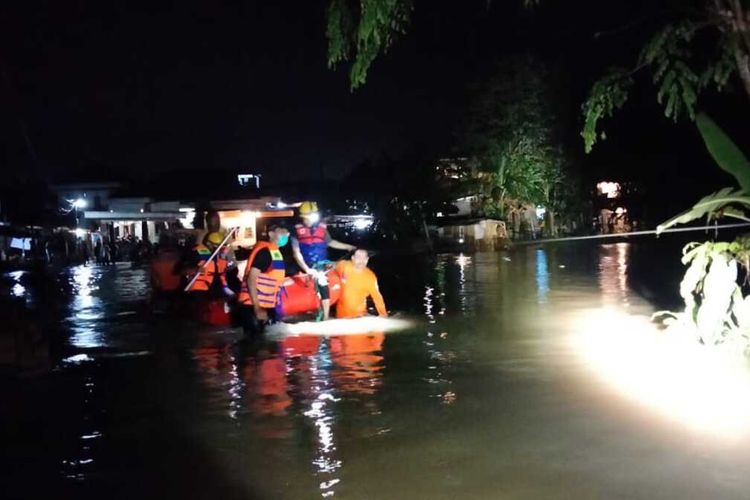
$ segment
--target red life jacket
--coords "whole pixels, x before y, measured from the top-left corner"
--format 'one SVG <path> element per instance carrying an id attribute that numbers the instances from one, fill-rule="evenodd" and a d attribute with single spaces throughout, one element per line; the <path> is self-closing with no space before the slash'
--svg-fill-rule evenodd
<path id="1" fill-rule="evenodd" d="M 295 235 L 299 244 L 300 250 L 305 262 L 308 266 L 312 266 L 320 261 L 327 260 L 327 244 L 326 240 L 327 232 L 327 228 L 326 224 L 322 222 L 309 228 L 302 224 L 295 225 Z"/>

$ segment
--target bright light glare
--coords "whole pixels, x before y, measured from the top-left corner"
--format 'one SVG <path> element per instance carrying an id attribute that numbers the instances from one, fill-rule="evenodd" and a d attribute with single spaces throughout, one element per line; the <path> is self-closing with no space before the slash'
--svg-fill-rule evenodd
<path id="1" fill-rule="evenodd" d="M 372 220 L 371 220 L 367 218 L 358 218 L 354 220 L 353 224 L 354 228 L 358 230 L 362 230 L 366 229 L 372 225 Z"/>
<path id="2" fill-rule="evenodd" d="M 280 323 L 270 325 L 266 331 L 269 336 L 302 335 L 347 335 L 364 334 L 372 332 L 390 332 L 407 329 L 412 326 L 412 322 L 402 319 L 373 316 L 365 316 L 360 318 L 342 319 L 336 319 L 318 322 Z"/>
<path id="3" fill-rule="evenodd" d="M 85 208 L 87 205 L 86 199 L 78 198 L 72 202 L 72 206 L 75 208 L 80 209 Z"/>
<path id="4" fill-rule="evenodd" d="M 597 189 L 600 195 L 606 195 L 607 198 L 611 199 L 619 197 L 621 188 L 620 184 L 616 182 L 612 182 L 602 181 L 597 184 Z"/>
<path id="5" fill-rule="evenodd" d="M 458 254 L 460 255 L 456 257 L 456 263 L 462 268 L 471 263 L 471 257 L 463 254 Z"/>
<path id="6" fill-rule="evenodd" d="M 83 238 L 87 233 L 87 232 L 85 229 L 77 228 L 74 230 L 74 234 L 79 238 Z"/>
<path id="7" fill-rule="evenodd" d="M 240 221 L 243 227 L 254 227 L 256 220 L 256 212 L 251 211 L 243 210 L 240 217 Z"/>
<path id="8" fill-rule="evenodd" d="M 179 208 L 179 211 L 183 213 L 183 217 L 178 219 L 180 222 L 183 228 L 192 229 L 195 216 L 195 209 L 186 207 L 184 208 Z"/>
<path id="9" fill-rule="evenodd" d="M 750 374 L 741 357 L 736 357 L 699 345 L 689 335 L 676 331 L 669 332 L 658 331 L 647 317 L 633 316 L 607 308 L 585 313 L 572 339 L 574 352 L 582 358 L 586 365 L 608 385 L 626 398 L 670 420 L 677 422 L 694 431 L 727 439 L 736 439 L 750 435 Z"/>

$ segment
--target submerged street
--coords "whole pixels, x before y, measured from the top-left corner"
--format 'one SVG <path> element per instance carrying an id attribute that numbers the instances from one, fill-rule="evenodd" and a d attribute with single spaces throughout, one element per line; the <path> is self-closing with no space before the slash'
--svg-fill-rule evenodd
<path id="1" fill-rule="evenodd" d="M 240 331 L 201 327 L 172 313 L 152 311 L 147 271 L 126 265 L 75 267 L 62 271 L 55 292 L 45 291 L 17 274 L 4 278 L 18 281 L 11 289 L 35 313 L 26 320 L 51 330 L 52 370 L 29 373 L 19 382 L 3 383 L 3 498 L 330 498 L 728 498 L 746 498 L 750 480 L 746 473 L 750 452 L 750 432 L 741 422 L 747 408 L 731 406 L 720 416 L 723 400 L 716 398 L 697 420 L 690 389 L 670 407 L 651 404 L 665 399 L 658 391 L 676 381 L 660 378 L 676 372 L 668 356 L 658 360 L 654 350 L 643 356 L 634 342 L 653 342 L 657 335 L 646 319 L 657 306 L 644 298 L 675 288 L 680 276 L 664 266 L 652 240 L 635 243 L 581 243 L 551 246 L 520 246 L 507 253 L 447 254 L 395 266 L 373 258 L 389 306 L 414 324 L 409 330 L 362 335 L 302 336 L 242 342 Z M 619 365 L 649 376 L 647 398 L 633 392 L 642 389 L 630 380 L 617 380 Z M 716 417 L 718 430 L 707 420 Z"/>

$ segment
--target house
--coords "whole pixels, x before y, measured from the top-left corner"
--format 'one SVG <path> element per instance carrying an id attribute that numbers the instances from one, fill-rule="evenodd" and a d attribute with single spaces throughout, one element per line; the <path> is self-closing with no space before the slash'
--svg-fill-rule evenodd
<path id="1" fill-rule="evenodd" d="M 59 184 L 52 187 L 58 196 L 61 209 L 75 214 L 75 218 L 70 221 L 79 237 L 84 239 L 105 238 L 113 241 L 131 239 L 156 243 L 162 234 L 186 233 L 199 240 L 205 232 L 205 216 L 207 209 L 219 212 L 224 228 L 238 228 L 231 245 L 249 247 L 255 244 L 262 219 L 293 216 L 293 212 L 286 207 L 279 197 L 263 196 L 255 189 L 231 193 L 247 196 L 239 198 L 203 200 L 191 199 L 162 199 L 158 195 L 134 196 L 145 191 L 143 187 L 135 189 L 118 183 L 93 183 Z"/>
<path id="2" fill-rule="evenodd" d="M 504 247 L 507 243 L 508 236 L 505 222 L 494 219 L 474 217 L 457 217 L 441 221 L 433 230 L 437 237 L 439 245 L 450 247 L 466 247 L 476 250 L 493 250 Z"/>

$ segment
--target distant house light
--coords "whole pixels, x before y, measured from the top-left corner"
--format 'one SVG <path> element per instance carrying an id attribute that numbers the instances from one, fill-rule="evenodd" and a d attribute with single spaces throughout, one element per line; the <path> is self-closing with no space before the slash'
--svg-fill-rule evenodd
<path id="1" fill-rule="evenodd" d="M 371 226 L 373 222 L 371 218 L 356 218 L 353 223 L 354 228 L 358 230 L 364 230 Z"/>
<path id="2" fill-rule="evenodd" d="M 260 189 L 260 184 L 261 174 L 238 174 L 237 179 L 240 186 L 244 187 L 248 187 L 254 184 L 256 189 Z"/>
<path id="3" fill-rule="evenodd" d="M 615 182 L 602 181 L 602 182 L 597 183 L 597 190 L 599 195 L 606 195 L 606 197 L 610 199 L 617 198 L 620 196 L 621 187 L 619 183 Z"/>

